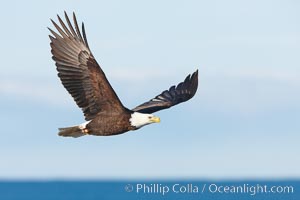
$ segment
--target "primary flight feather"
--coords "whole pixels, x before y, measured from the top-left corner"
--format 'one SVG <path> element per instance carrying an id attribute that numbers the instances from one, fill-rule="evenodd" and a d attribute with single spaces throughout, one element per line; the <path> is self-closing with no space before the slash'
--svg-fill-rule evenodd
<path id="1" fill-rule="evenodd" d="M 160 110 L 168 108 L 188 100 L 194 96 L 197 90 L 198 84 L 198 70 L 191 75 L 188 75 L 184 81 L 175 86 L 170 87 L 170 89 L 164 91 L 149 101 L 142 104 L 131 110 L 124 106 L 108 81 L 104 73 L 94 57 L 89 47 L 84 26 L 82 22 L 82 34 L 79 28 L 74 12 L 73 15 L 73 26 L 68 16 L 65 11 L 65 18 L 67 26 L 58 15 L 58 19 L 60 26 L 55 22 L 51 20 L 57 32 L 49 28 L 52 35 L 49 36 L 51 41 L 51 49 L 52 57 L 55 62 L 59 77 L 63 85 L 74 99 L 76 103 L 83 111 L 86 120 L 87 121 L 77 126 L 62 128 L 59 129 L 59 136 L 79 137 L 85 135 L 100 135 L 104 136 L 121 134 L 130 130 L 135 130 L 152 123 L 160 122 L 159 118 L 151 114 Z"/>

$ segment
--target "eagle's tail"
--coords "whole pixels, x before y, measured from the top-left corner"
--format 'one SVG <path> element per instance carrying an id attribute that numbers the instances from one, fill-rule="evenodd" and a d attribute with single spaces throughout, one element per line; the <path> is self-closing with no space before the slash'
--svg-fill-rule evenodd
<path id="1" fill-rule="evenodd" d="M 59 128 L 59 132 L 58 135 L 60 136 L 69 137 L 73 137 L 75 138 L 85 135 L 82 131 L 79 126 L 72 126 L 74 127 Z"/>

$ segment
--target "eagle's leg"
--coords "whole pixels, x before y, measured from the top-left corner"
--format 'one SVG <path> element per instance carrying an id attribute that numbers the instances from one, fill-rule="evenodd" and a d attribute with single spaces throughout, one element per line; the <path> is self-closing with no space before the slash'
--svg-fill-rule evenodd
<path id="1" fill-rule="evenodd" d="M 82 133 L 86 135 L 89 135 L 89 130 L 87 128 L 83 128 L 85 129 L 82 129 Z"/>

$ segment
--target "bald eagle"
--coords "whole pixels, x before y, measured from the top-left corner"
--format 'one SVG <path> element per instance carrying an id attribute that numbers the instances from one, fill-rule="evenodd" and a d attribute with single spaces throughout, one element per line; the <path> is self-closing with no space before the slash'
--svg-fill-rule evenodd
<path id="1" fill-rule="evenodd" d="M 51 42 L 50 44 L 51 48 L 52 58 L 55 62 L 59 77 L 63 85 L 74 99 L 76 103 L 82 110 L 84 114 L 86 122 L 76 126 L 63 128 L 59 128 L 59 136 L 79 137 L 85 135 L 107 136 L 120 134 L 132 130 L 136 130 L 148 124 L 160 122 L 160 118 L 151 114 L 153 113 L 168 108 L 191 99 L 195 95 L 198 85 L 198 70 L 191 75 L 187 76 L 184 81 L 175 86 L 169 88 L 149 101 L 142 104 L 131 110 L 124 106 L 108 81 L 104 73 L 95 59 L 88 45 L 84 25 L 82 22 L 82 30 L 79 29 L 75 14 L 73 12 L 73 19 L 74 27 L 70 21 L 65 11 L 65 18 L 67 26 L 58 15 L 58 19 L 60 26 L 52 20 L 51 21 L 58 32 L 53 31 L 52 29 L 48 28 L 52 35 L 49 35 Z"/>

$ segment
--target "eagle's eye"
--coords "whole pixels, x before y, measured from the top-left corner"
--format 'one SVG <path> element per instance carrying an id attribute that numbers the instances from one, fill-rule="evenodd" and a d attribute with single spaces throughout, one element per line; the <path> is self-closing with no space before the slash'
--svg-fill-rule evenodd
<path id="1" fill-rule="evenodd" d="M 149 116 L 148 119 L 151 119 L 153 117 Z"/>

